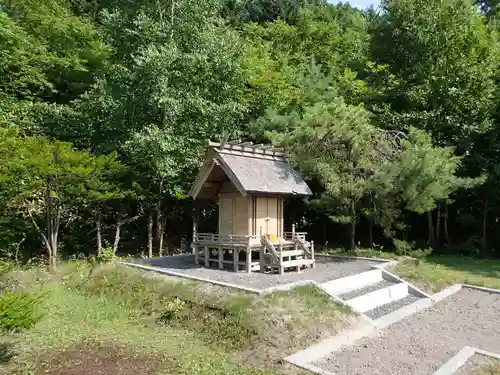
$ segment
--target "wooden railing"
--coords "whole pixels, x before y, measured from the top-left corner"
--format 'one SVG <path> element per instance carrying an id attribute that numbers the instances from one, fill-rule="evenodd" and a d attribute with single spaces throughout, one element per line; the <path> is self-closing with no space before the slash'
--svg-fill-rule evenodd
<path id="1" fill-rule="evenodd" d="M 231 244 L 236 243 L 241 244 L 245 244 L 249 243 L 253 239 L 257 239 L 257 236 L 247 235 L 239 235 L 229 234 L 227 235 L 215 233 L 196 233 L 195 238 L 195 242 L 206 243 L 218 243 Z"/>
<path id="2" fill-rule="evenodd" d="M 275 247 L 267 236 L 263 235 L 262 237 L 261 235 L 261 241 L 262 245 L 266 247 L 266 248 L 271 254 L 275 261 L 280 261 L 281 259 L 281 255 L 279 254 L 278 253 Z M 281 251 L 281 245 L 278 245 L 280 249 L 280 253 Z"/>
<path id="3" fill-rule="evenodd" d="M 307 233 L 308 232 L 284 232 L 284 239 L 288 241 L 294 241 L 295 238 L 299 238 L 305 241 Z"/>

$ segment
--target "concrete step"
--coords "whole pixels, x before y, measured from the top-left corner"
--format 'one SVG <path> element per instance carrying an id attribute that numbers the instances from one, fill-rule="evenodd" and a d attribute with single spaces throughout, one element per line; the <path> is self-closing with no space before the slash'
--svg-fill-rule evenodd
<path id="1" fill-rule="evenodd" d="M 368 286 L 383 281 L 382 274 L 382 270 L 376 269 L 354 275 L 341 278 L 337 279 L 321 284 L 320 287 L 327 293 L 333 296 L 339 296 Z"/>
<path id="2" fill-rule="evenodd" d="M 404 283 L 394 283 L 393 285 L 382 288 L 346 301 L 346 304 L 350 306 L 355 312 L 362 313 L 372 310 L 380 306 L 405 298 L 408 294 L 408 286 Z"/>
<path id="3" fill-rule="evenodd" d="M 408 294 L 407 296 L 403 298 L 377 307 L 371 310 L 365 312 L 365 315 L 374 320 L 378 319 L 395 311 L 401 309 L 418 301 L 423 299 L 419 297 L 412 294 Z"/>
<path id="4" fill-rule="evenodd" d="M 387 280 L 383 280 L 373 284 L 372 284 L 362 288 L 354 290 L 350 292 L 339 295 L 338 297 L 345 301 L 350 300 L 355 298 L 372 292 L 387 287 L 388 287 L 393 285 L 397 283 L 392 281 Z"/>

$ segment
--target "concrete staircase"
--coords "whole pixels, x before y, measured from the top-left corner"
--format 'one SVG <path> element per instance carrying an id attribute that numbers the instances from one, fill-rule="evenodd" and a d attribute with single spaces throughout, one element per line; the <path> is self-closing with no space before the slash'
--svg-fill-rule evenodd
<path id="1" fill-rule="evenodd" d="M 385 324 L 389 322 L 397 321 L 399 316 L 404 317 L 420 309 L 422 305 L 431 304 L 430 296 L 388 272 L 377 268 L 366 272 L 330 281 L 319 285 L 324 291 L 333 297 L 341 300 L 356 312 L 361 314 L 373 321 L 377 326 L 379 322 Z"/>

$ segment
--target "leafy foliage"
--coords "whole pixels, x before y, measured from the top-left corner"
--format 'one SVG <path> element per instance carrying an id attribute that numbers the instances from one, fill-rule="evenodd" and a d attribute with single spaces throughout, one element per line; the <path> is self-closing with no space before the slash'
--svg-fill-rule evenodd
<path id="1" fill-rule="evenodd" d="M 43 316 L 37 310 L 43 300 L 43 296 L 36 296 L 31 293 L 22 291 L 17 291 L 13 292 L 8 290 L 3 290 L 0 294 L 0 330 L 6 332 L 28 329 L 35 325 Z"/>
<path id="2" fill-rule="evenodd" d="M 30 0 L 2 2 L 0 6 L 0 187 L 0 249 L 10 257 L 26 260 L 40 255 L 40 236 L 50 258 L 60 250 L 66 255 L 99 254 L 111 242 L 113 251 L 133 251 L 163 254 L 185 246 L 191 235 L 191 206 L 186 194 L 203 157 L 205 140 L 218 140 L 224 135 L 251 141 L 270 142 L 285 148 L 291 160 L 313 189 L 314 197 L 295 214 L 318 243 L 340 238 L 344 225 L 349 225 L 349 239 L 341 242 L 354 249 L 359 242 L 389 242 L 393 248 L 403 241 L 463 252 L 463 246 L 494 256 L 500 242 L 495 229 L 500 202 L 498 191 L 500 157 L 498 68 L 499 54 L 497 2 L 460 0 L 383 0 L 383 12 L 363 11 L 345 4 L 299 0 L 168 0 Z M 204 219 L 213 220 L 210 209 Z"/>

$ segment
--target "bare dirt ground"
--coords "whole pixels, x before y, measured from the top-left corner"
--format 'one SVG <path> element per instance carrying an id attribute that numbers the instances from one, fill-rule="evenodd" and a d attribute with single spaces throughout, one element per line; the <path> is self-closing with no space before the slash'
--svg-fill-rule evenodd
<path id="1" fill-rule="evenodd" d="M 160 369 L 169 367 L 167 366 L 172 363 L 166 358 L 159 358 L 148 356 L 140 356 L 118 347 L 104 346 L 97 343 L 87 343 L 59 352 L 44 360 L 41 365 L 38 374 L 55 375 L 150 375 L 158 373 Z"/>
<path id="2" fill-rule="evenodd" d="M 431 375 L 466 345 L 493 352 L 500 352 L 500 295 L 472 289 L 464 288 L 457 293 L 439 302 L 430 308 L 419 312 L 392 325 L 375 335 L 361 339 L 346 348 L 314 363 L 317 366 L 340 375 Z"/>

